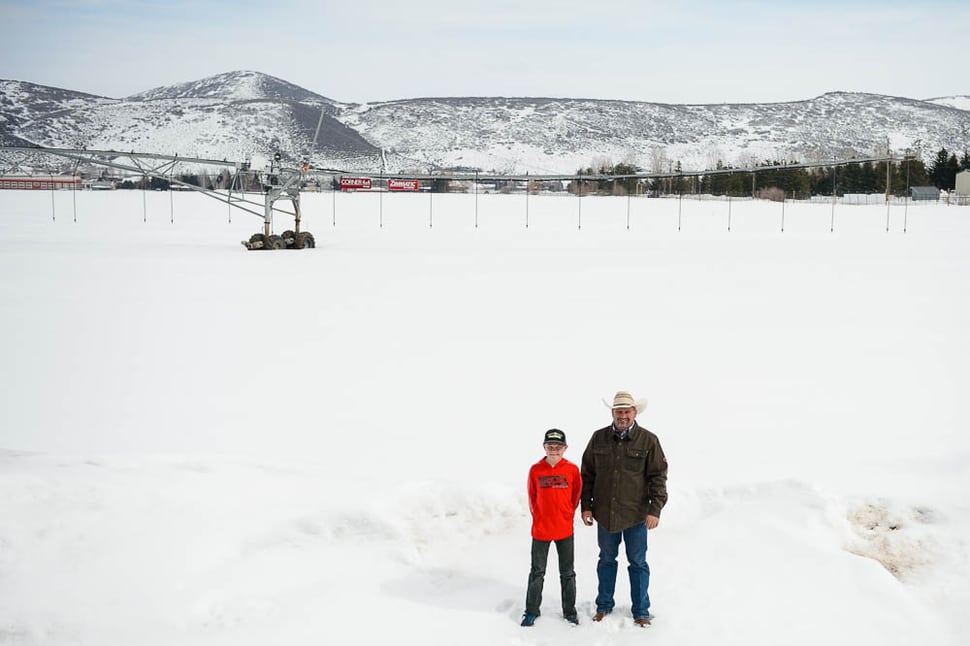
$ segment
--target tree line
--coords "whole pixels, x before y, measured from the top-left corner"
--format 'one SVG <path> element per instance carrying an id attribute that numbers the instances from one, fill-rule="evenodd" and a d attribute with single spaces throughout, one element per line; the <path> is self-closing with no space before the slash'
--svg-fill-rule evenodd
<path id="1" fill-rule="evenodd" d="M 683 175 L 680 161 L 675 164 L 671 177 L 653 179 L 647 182 L 639 178 L 624 177 L 613 180 L 584 180 L 583 176 L 633 175 L 643 171 L 630 164 L 613 164 L 605 162 L 596 167 L 581 168 L 567 190 L 580 194 L 619 195 L 650 193 L 681 194 L 706 194 L 728 196 L 752 196 L 773 199 L 806 199 L 814 195 L 886 194 L 888 181 L 890 195 L 904 196 L 912 186 L 933 186 L 942 190 L 954 190 L 957 173 L 970 169 L 970 153 L 964 151 L 961 157 L 941 147 L 928 167 L 921 159 L 910 157 L 889 161 L 851 163 L 838 166 L 803 168 L 794 167 L 797 162 L 766 161 L 756 166 L 758 170 L 754 172 L 718 163 L 716 173 Z"/>
<path id="2" fill-rule="evenodd" d="M 704 194 L 723 196 L 751 196 L 769 199 L 807 199 L 814 195 L 887 194 L 887 181 L 890 195 L 904 196 L 912 186 L 934 186 L 942 190 L 954 190 L 957 173 L 970 169 L 970 152 L 964 151 L 960 157 L 941 147 L 928 166 L 920 158 L 910 157 L 888 161 L 850 163 L 836 166 L 803 168 L 797 162 L 765 161 L 755 166 L 756 171 L 732 167 L 719 162 L 711 174 L 697 173 L 684 174 L 679 160 L 673 167 L 669 177 L 646 179 L 630 176 L 644 173 L 643 169 L 629 163 L 601 162 L 597 165 L 579 169 L 567 189 L 579 195 Z M 215 175 L 204 172 L 178 174 L 172 178 L 184 183 L 212 190 L 263 191 L 265 187 L 258 176 L 251 173 L 233 173 L 224 169 Z M 127 178 L 117 188 L 170 190 L 170 181 L 157 177 Z M 429 182 L 433 192 L 449 191 L 449 180 L 443 177 Z M 339 190 L 338 178 L 334 176 L 332 190 Z M 613 175 L 617 179 L 585 179 Z"/>

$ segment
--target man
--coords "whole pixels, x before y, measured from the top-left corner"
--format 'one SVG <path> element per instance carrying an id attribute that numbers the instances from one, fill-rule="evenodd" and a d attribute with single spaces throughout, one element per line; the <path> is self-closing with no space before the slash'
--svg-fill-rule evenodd
<path id="1" fill-rule="evenodd" d="M 643 628 L 650 624 L 650 602 L 648 592 L 650 570 L 646 561 L 647 532 L 658 527 L 661 510 L 666 502 L 667 461 L 657 436 L 636 423 L 636 415 L 645 408 L 645 400 L 636 401 L 628 391 L 616 392 L 612 405 L 613 424 L 593 432 L 581 461 L 582 494 L 581 499 L 581 513 L 583 524 L 591 527 L 596 519 L 599 556 L 597 567 L 598 589 L 594 621 L 600 621 L 613 610 L 618 565 L 617 560 L 621 541 L 625 545 L 631 589 L 632 612 L 635 623 Z"/>
<path id="2" fill-rule="evenodd" d="M 526 597 L 526 606 L 521 625 L 532 626 L 539 615 L 548 554 L 551 542 L 555 542 L 559 565 L 563 616 L 571 625 L 579 625 L 576 607 L 576 589 L 574 563 L 574 520 L 581 490 L 580 472 L 577 466 L 563 457 L 567 447 L 565 433 L 558 429 L 550 429 L 544 434 L 543 447 L 546 456 L 531 467 L 528 475 L 527 488 L 529 507 L 533 519 L 532 530 L 531 564 Z"/>

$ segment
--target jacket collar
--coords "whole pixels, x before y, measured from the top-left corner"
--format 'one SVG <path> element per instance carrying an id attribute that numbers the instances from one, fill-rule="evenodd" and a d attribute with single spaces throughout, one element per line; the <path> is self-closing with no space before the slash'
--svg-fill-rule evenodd
<path id="1" fill-rule="evenodd" d="M 635 419 L 630 428 L 627 430 L 626 435 L 621 437 L 616 430 L 615 425 L 611 424 L 609 428 L 611 429 L 612 436 L 616 437 L 620 439 L 635 439 L 639 432 L 639 427 Z"/>

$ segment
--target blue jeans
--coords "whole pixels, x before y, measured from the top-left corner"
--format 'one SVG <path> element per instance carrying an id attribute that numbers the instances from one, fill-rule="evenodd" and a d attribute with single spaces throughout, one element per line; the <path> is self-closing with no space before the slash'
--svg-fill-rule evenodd
<path id="1" fill-rule="evenodd" d="M 574 569 L 574 535 L 555 541 L 558 557 L 561 586 L 563 617 L 576 617 L 576 577 Z M 552 541 L 542 541 L 532 538 L 531 566 L 528 582 L 525 612 L 539 617 L 549 548 Z"/>
<path id="2" fill-rule="evenodd" d="M 618 567 L 617 559 L 621 540 L 625 545 L 626 556 L 629 563 L 628 569 L 630 581 L 633 618 L 649 617 L 650 602 L 648 592 L 650 570 L 646 561 L 647 541 L 647 531 L 645 523 L 641 522 L 633 526 L 618 532 L 608 532 L 601 525 L 597 524 L 598 531 L 597 536 L 600 552 L 597 566 L 598 590 L 596 601 L 597 612 L 611 612 L 615 605 L 614 596 Z"/>

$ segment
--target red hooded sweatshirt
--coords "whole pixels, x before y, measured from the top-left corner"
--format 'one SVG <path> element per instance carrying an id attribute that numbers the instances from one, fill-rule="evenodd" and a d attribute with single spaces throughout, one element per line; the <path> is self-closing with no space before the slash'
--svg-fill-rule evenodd
<path id="1" fill-rule="evenodd" d="M 533 517 L 532 530 L 532 537 L 537 540 L 552 541 L 570 537 L 574 532 L 574 515 L 580 499 L 582 487 L 580 472 L 575 464 L 563 458 L 554 466 L 550 466 L 544 457 L 530 468 L 528 479 L 528 494 L 530 511 Z"/>

